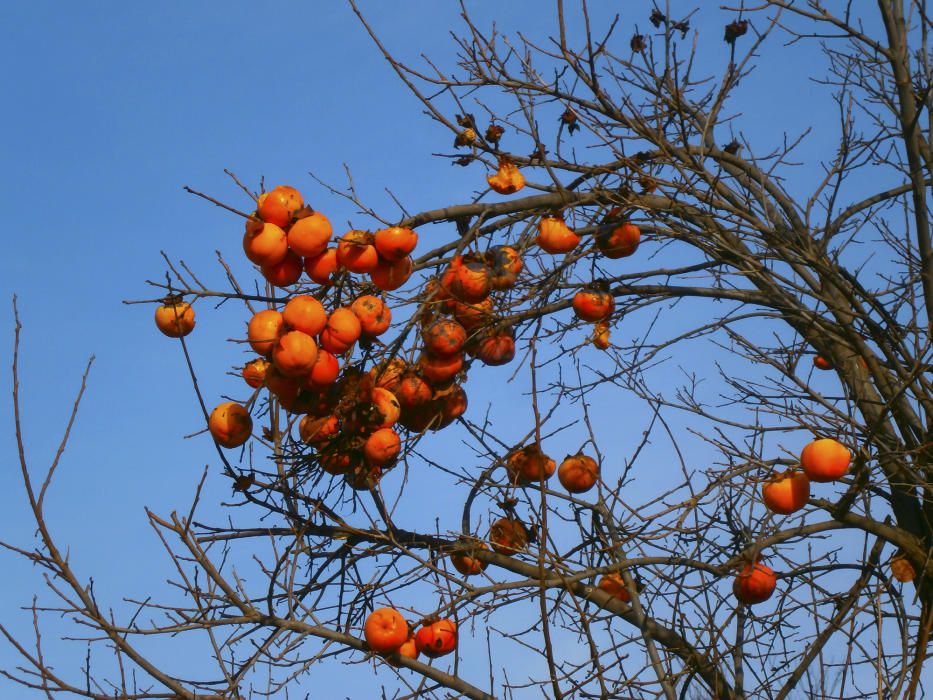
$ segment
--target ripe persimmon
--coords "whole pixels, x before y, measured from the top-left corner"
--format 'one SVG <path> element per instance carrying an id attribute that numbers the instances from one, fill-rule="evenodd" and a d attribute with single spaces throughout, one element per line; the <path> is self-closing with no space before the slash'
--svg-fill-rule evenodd
<path id="1" fill-rule="evenodd" d="M 469 303 L 477 303 L 487 298 L 491 292 L 490 270 L 484 262 L 476 256 L 469 255 L 467 256 L 456 256 L 441 277 L 440 282 L 441 287 L 455 299 Z"/>
<path id="2" fill-rule="evenodd" d="M 605 321 L 615 311 L 615 299 L 606 289 L 589 288 L 576 293 L 571 304 L 576 316 L 582 320 L 592 322 Z"/>
<path id="3" fill-rule="evenodd" d="M 247 384 L 253 388 L 260 388 L 265 382 L 266 374 L 270 364 L 268 360 L 264 358 L 256 358 L 245 365 L 242 370 L 242 375 Z"/>
<path id="4" fill-rule="evenodd" d="M 359 338 L 363 329 L 359 320 L 350 308 L 342 307 L 333 311 L 328 318 L 325 327 L 320 335 L 320 341 L 323 348 L 336 355 L 341 355 L 347 352 L 350 348 Z"/>
<path id="5" fill-rule="evenodd" d="M 638 226 L 629 222 L 625 222 L 609 230 L 603 230 L 596 234 L 596 244 L 601 253 L 612 260 L 633 255 L 640 243 L 641 233 Z"/>
<path id="6" fill-rule="evenodd" d="M 913 581 L 916 577 L 916 571 L 914 567 L 903 551 L 898 550 L 892 558 L 890 562 L 890 566 L 892 574 L 896 580 L 906 583 Z"/>
<path id="7" fill-rule="evenodd" d="M 457 645 L 457 624 L 450 619 L 441 619 L 425 625 L 418 630 L 415 636 L 417 646 L 420 652 L 431 658 L 436 658 L 453 652 Z"/>
<path id="8" fill-rule="evenodd" d="M 381 653 L 390 653 L 399 648 L 409 638 L 409 630 L 408 623 L 401 614 L 393 608 L 385 607 L 374 611 L 367 617 L 364 627 L 364 636 L 367 643 L 372 650 Z"/>
<path id="9" fill-rule="evenodd" d="M 354 300 L 350 308 L 360 322 L 362 335 L 371 338 L 376 337 L 387 331 L 391 323 L 391 312 L 384 300 L 372 295 L 363 295 Z"/>
<path id="10" fill-rule="evenodd" d="M 266 387 L 282 404 L 287 410 L 291 410 L 294 406 L 300 389 L 300 384 L 298 379 L 284 375 L 272 364 L 267 369 L 265 377 L 265 383 Z"/>
<path id="11" fill-rule="evenodd" d="M 756 563 L 752 565 L 747 563 L 733 581 L 733 594 L 739 602 L 750 605 L 763 602 L 770 598 L 776 587 L 776 576 L 770 568 L 761 563 Z"/>
<path id="12" fill-rule="evenodd" d="M 288 248 L 285 231 L 277 225 L 251 220 L 247 222 L 243 240 L 243 249 L 248 259 L 259 266 L 272 266 L 282 261 L 288 252 Z"/>
<path id="13" fill-rule="evenodd" d="M 456 354 L 462 350 L 467 338 L 466 330 L 457 321 L 450 319 L 439 319 L 424 329 L 422 333 L 424 351 L 433 356 L 448 356 Z"/>
<path id="14" fill-rule="evenodd" d="M 414 634 L 412 632 L 408 638 L 394 653 L 401 657 L 405 657 L 411 659 L 417 659 L 419 652 Z M 391 656 L 386 661 L 393 666 L 400 666 Z"/>
<path id="15" fill-rule="evenodd" d="M 516 351 L 514 336 L 511 328 L 499 328 L 482 334 L 477 338 L 475 342 L 466 346 L 468 352 L 472 351 L 475 356 L 487 366 L 498 366 L 506 364 L 514 359 Z"/>
<path id="16" fill-rule="evenodd" d="M 595 324 L 592 336 L 591 337 L 591 341 L 598 349 L 607 350 L 610 346 L 610 327 L 607 321 L 600 321 Z"/>
<path id="17" fill-rule="evenodd" d="M 295 330 L 286 332 L 279 337 L 273 347 L 272 354 L 273 363 L 282 374 L 289 377 L 303 378 L 309 375 L 317 359 L 318 353 L 318 348 L 313 338 L 303 332 Z"/>
<path id="18" fill-rule="evenodd" d="M 465 330 L 470 331 L 486 324 L 493 319 L 493 306 L 491 298 L 488 298 L 474 304 L 459 301 L 455 301 L 453 305 L 453 314 L 457 321 L 463 326 Z"/>
<path id="19" fill-rule="evenodd" d="M 563 218 L 555 216 L 541 218 L 537 227 L 539 232 L 536 241 L 537 245 L 547 252 L 553 254 L 571 252 L 580 242 L 582 238 L 567 226 Z"/>
<path id="20" fill-rule="evenodd" d="M 527 528 L 520 521 L 507 518 L 500 518 L 490 525 L 489 538 L 493 549 L 496 553 L 510 556 L 525 549 L 529 540 Z"/>
<path id="21" fill-rule="evenodd" d="M 461 386 L 454 384 L 447 388 L 435 392 L 435 396 L 432 403 L 440 412 L 439 420 L 433 426 L 433 430 L 439 430 L 449 425 L 457 418 L 464 414 L 468 406 L 467 394 Z"/>
<path id="22" fill-rule="evenodd" d="M 762 487 L 762 498 L 765 505 L 768 509 L 777 514 L 788 515 L 793 513 L 805 506 L 810 496 L 810 480 L 804 472 L 797 470 L 789 470 L 772 475 Z"/>
<path id="23" fill-rule="evenodd" d="M 394 393 L 397 390 L 403 375 L 408 368 L 408 364 L 402 358 L 392 358 L 378 364 L 371 369 L 369 373 L 375 382 L 375 386 L 384 388 Z"/>
<path id="24" fill-rule="evenodd" d="M 840 478 L 847 472 L 851 459 L 851 452 L 843 445 L 832 438 L 822 438 L 814 441 L 805 446 L 800 455 L 800 464 L 810 481 L 822 483 L 829 482 Z"/>
<path id="25" fill-rule="evenodd" d="M 340 364 L 338 359 L 335 355 L 323 348 L 318 348 L 318 353 L 317 358 L 308 375 L 305 379 L 305 386 L 310 389 L 318 391 L 323 391 L 335 383 L 339 375 L 340 368 Z"/>
<path id="26" fill-rule="evenodd" d="M 281 313 L 285 324 L 291 329 L 300 331 L 312 337 L 317 336 L 325 327 L 327 320 L 327 314 L 324 307 L 319 300 L 314 297 L 306 295 L 299 295 L 291 298 L 286 304 Z"/>
<path id="27" fill-rule="evenodd" d="M 401 260 L 410 254 L 417 245 L 418 237 L 416 232 L 409 228 L 394 226 L 376 232 L 374 236 L 374 244 L 381 258 L 387 261 L 393 262 Z"/>
<path id="28" fill-rule="evenodd" d="M 461 575 L 466 576 L 476 575 L 482 572 L 487 566 L 486 562 L 474 557 L 477 550 L 484 550 L 488 551 L 488 546 L 482 542 L 477 542 L 462 550 L 455 552 L 450 555 L 451 562 L 454 567 Z"/>
<path id="29" fill-rule="evenodd" d="M 491 262 L 491 268 L 490 283 L 493 290 L 504 290 L 513 287 L 519 273 L 523 268 L 523 261 L 517 250 L 511 246 L 501 245 L 491 249 L 489 255 Z"/>
<path id="30" fill-rule="evenodd" d="M 209 417 L 208 428 L 215 442 L 225 448 L 235 448 L 244 444 L 249 438 L 252 432 L 252 419 L 246 408 L 235 402 L 224 402 L 215 407 Z"/>
<path id="31" fill-rule="evenodd" d="M 297 255 L 304 257 L 315 257 L 323 253 L 332 237 L 332 227 L 327 217 L 316 211 L 305 217 L 297 219 L 287 232 L 287 244 Z"/>
<path id="32" fill-rule="evenodd" d="M 328 442 L 340 434 L 340 423 L 338 418 L 334 415 L 330 415 L 322 417 L 314 417 L 306 414 L 301 420 L 299 424 L 299 435 L 303 442 L 310 445 L 319 445 Z"/>
<path id="33" fill-rule="evenodd" d="M 190 304 L 181 300 L 180 296 L 170 296 L 163 300 L 163 304 L 156 308 L 155 315 L 155 323 L 160 332 L 169 337 L 176 338 L 188 335 L 195 328 L 195 313 Z"/>
<path id="34" fill-rule="evenodd" d="M 358 230 L 351 230 L 344 234 L 338 242 L 337 257 L 339 264 L 352 272 L 359 273 L 368 273 L 375 269 L 379 262 L 378 254 L 374 245 L 372 234 L 366 231 Z"/>
<path id="35" fill-rule="evenodd" d="M 535 444 L 530 444 L 512 453 L 506 461 L 506 467 L 512 482 L 519 485 L 525 485 L 539 482 L 542 479 L 546 480 L 552 476 L 556 469 L 556 462 L 549 457 Z"/>
<path id="36" fill-rule="evenodd" d="M 329 286 L 333 284 L 333 275 L 340 267 L 337 256 L 337 250 L 334 248 L 327 248 L 324 252 L 319 255 L 312 257 L 307 257 L 304 262 L 304 268 L 310 279 L 320 285 Z"/>
<path id="37" fill-rule="evenodd" d="M 372 282 L 375 286 L 384 291 L 393 291 L 399 288 L 407 282 L 411 275 L 413 270 L 413 260 L 409 257 L 405 257 L 397 261 L 389 261 L 381 260 L 369 274 Z"/>
<path id="38" fill-rule="evenodd" d="M 370 466 L 384 467 L 392 463 L 399 455 L 401 448 L 401 442 L 397 433 L 391 428 L 380 428 L 372 433 L 366 440 L 363 447 L 363 453 L 366 463 Z"/>
<path id="39" fill-rule="evenodd" d="M 463 368 L 464 360 L 462 352 L 449 355 L 434 356 L 426 354 L 420 355 L 417 365 L 425 379 L 436 387 L 451 381 Z"/>
<path id="40" fill-rule="evenodd" d="M 418 408 L 430 401 L 433 397 L 432 389 L 418 373 L 409 369 L 400 378 L 398 385 L 393 391 L 402 410 Z"/>
<path id="41" fill-rule="evenodd" d="M 397 422 L 400 416 L 401 408 L 395 395 L 387 389 L 377 386 L 372 389 L 371 398 L 374 418 L 371 422 L 376 429 L 385 428 L 389 428 Z"/>
<path id="42" fill-rule="evenodd" d="M 277 263 L 270 265 L 265 265 L 261 266 L 260 271 L 264 278 L 272 285 L 281 288 L 287 287 L 296 284 L 300 278 L 303 268 L 303 263 L 302 258 L 289 249 L 284 258 Z"/>
<path id="43" fill-rule="evenodd" d="M 268 222 L 281 227 L 285 227 L 295 214 L 303 205 L 303 198 L 298 190 L 289 186 L 277 186 L 272 190 L 260 195 L 257 202 L 257 214 L 264 222 Z"/>
<path id="44" fill-rule="evenodd" d="M 560 483 L 568 492 L 576 494 L 588 491 L 595 485 L 599 478 L 599 466 L 593 458 L 581 453 L 564 459 L 557 472 Z"/>
<path id="45" fill-rule="evenodd" d="M 630 601 L 631 597 L 621 574 L 613 572 L 601 577 L 598 583 L 598 588 L 612 596 L 624 602 Z"/>
<path id="46" fill-rule="evenodd" d="M 257 354 L 267 356 L 271 355 L 275 342 L 284 329 L 284 320 L 282 315 L 279 311 L 271 309 L 258 311 L 248 323 L 247 337 L 250 345 Z"/>

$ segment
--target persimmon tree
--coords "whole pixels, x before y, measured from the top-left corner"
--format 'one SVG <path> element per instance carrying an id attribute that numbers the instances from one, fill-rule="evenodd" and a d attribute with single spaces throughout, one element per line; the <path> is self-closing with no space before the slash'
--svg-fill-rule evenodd
<path id="1" fill-rule="evenodd" d="M 175 568 L 173 585 L 184 601 L 141 600 L 127 620 L 106 614 L 44 521 L 43 496 L 53 475 L 21 470 L 38 528 L 38 545 L 16 550 L 45 569 L 54 603 L 34 604 L 38 630 L 44 613 L 64 614 L 119 662 L 114 672 L 46 662 L 39 640 L 9 638 L 23 662 L 6 673 L 34 689 L 83 697 L 220 698 L 302 695 L 304 678 L 317 664 L 363 663 L 386 697 L 916 697 L 933 623 L 932 387 L 929 381 L 933 262 L 930 239 L 931 87 L 930 20 L 924 0 L 879 0 L 878 5 L 765 0 L 755 5 L 684 13 L 659 3 L 607 18 L 604 7 L 555 3 L 553 34 L 537 38 L 480 26 L 464 11 L 456 65 L 402 63 L 354 5 L 363 27 L 439 129 L 439 156 L 476 174 L 476 187 L 427 212 L 384 212 L 362 200 L 353 186 L 326 185 L 334 206 L 352 206 L 355 229 L 331 232 L 326 205 L 293 188 L 256 189 L 240 184 L 229 197 L 196 193 L 218 205 L 256 267 L 254 280 L 238 279 L 222 257 L 226 287 L 208 288 L 184 265 L 171 262 L 156 298 L 160 330 L 177 338 L 197 389 L 198 367 L 189 350 L 201 318 L 218 302 L 241 304 L 246 353 L 226 397 L 198 396 L 218 454 L 205 479 L 229 479 L 236 498 L 226 523 L 199 519 L 200 491 L 180 514 L 147 513 Z M 795 52 L 818 42 L 824 62 L 812 75 L 838 108 L 833 147 L 814 157 L 805 135 L 788 134 L 758 144 L 743 121 L 741 95 L 764 46 Z M 153 637 L 170 646 L 189 634 L 206 640 L 202 677 L 184 679 L 144 651 Z M 400 652 L 399 612 L 418 638 Z M 817 184 L 805 192 L 796 180 L 802 167 Z"/>

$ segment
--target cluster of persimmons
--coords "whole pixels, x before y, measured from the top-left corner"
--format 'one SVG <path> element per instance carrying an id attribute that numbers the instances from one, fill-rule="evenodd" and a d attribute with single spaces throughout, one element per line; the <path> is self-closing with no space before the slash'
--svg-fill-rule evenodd
<path id="1" fill-rule="evenodd" d="M 506 364 L 516 356 L 515 336 L 510 324 L 496 315 L 495 294 L 513 287 L 524 266 L 519 250 L 507 244 L 455 255 L 439 275 L 426 279 L 418 297 L 421 303 L 412 316 L 397 324 L 397 338 L 387 342 L 381 339 L 394 326 L 386 294 L 404 286 L 416 269 L 411 257 L 419 238 L 414 230 L 397 225 L 376 231 L 350 230 L 334 243 L 330 220 L 307 205 L 297 189 L 282 185 L 260 195 L 244 229 L 243 250 L 270 285 L 289 291 L 286 303 L 259 311 L 248 320 L 246 340 L 256 355 L 241 368 L 242 379 L 256 392 L 248 403 L 223 402 L 211 412 L 207 426 L 217 445 L 230 449 L 244 445 L 254 432 L 250 408 L 264 389 L 295 417 L 300 438 L 312 451 L 307 462 L 343 479 L 354 490 L 372 489 L 402 454 L 402 428 L 414 435 L 448 426 L 467 410 L 466 370 L 474 360 L 490 366 Z M 790 514 L 806 505 L 811 482 L 838 479 L 848 468 L 850 452 L 835 440 L 823 439 L 809 444 L 801 456 L 801 469 L 777 474 L 763 486 L 763 503 L 775 513 Z M 371 649 L 382 654 L 442 656 L 456 648 L 457 624 L 449 619 L 426 618 L 416 634 L 398 611 L 384 607 L 370 614 L 363 631 Z M 504 463 L 511 485 L 543 484 L 556 472 L 561 485 L 572 494 L 586 493 L 600 480 L 599 464 L 586 454 L 569 455 L 559 466 L 535 444 L 514 448 Z M 616 307 L 611 288 L 596 281 L 574 295 L 571 306 L 578 319 L 595 324 L 591 342 L 602 349 L 609 348 L 609 321 Z M 642 237 L 638 226 L 625 220 L 621 209 L 613 208 L 593 237 L 597 254 L 617 259 L 634 254 Z M 570 254 L 583 240 L 558 213 L 540 218 L 535 245 L 548 254 Z M 734 580 L 734 596 L 746 605 L 766 600 L 775 589 L 776 575 L 759 561 L 747 565 Z M 492 522 L 488 540 L 496 554 L 513 555 L 526 547 L 534 534 L 509 509 L 509 515 Z M 172 295 L 156 311 L 156 325 L 165 335 L 183 338 L 195 328 L 194 309 L 179 295 Z M 524 187 L 524 177 L 515 165 L 503 158 L 496 173 L 487 178 L 491 189 L 510 195 Z M 464 576 L 480 574 L 486 566 L 475 554 L 489 545 L 479 542 L 451 553 L 451 564 Z M 612 572 L 601 579 L 598 588 L 624 601 L 631 597 L 622 576 Z M 401 347 L 410 336 L 417 340 L 405 360 Z M 300 283 L 304 273 L 315 286 Z M 358 290 L 346 304 L 348 289 Z"/>

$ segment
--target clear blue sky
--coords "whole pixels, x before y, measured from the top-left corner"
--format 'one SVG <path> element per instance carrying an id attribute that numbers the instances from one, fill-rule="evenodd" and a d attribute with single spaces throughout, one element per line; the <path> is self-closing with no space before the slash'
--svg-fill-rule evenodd
<path id="1" fill-rule="evenodd" d="M 454 168 L 429 154 L 449 150 L 451 135 L 428 120 L 382 59 L 346 5 L 336 2 L 253 3 L 249 2 L 5 2 L 0 9 L 3 162 L 0 196 L 7 229 L 0 264 L 0 330 L 5 368 L 12 348 L 11 296 L 17 293 L 24 328 L 21 375 L 27 450 L 37 473 L 53 455 L 87 356 L 97 355 L 86 399 L 48 505 L 50 526 L 69 547 L 79 575 L 94 576 L 100 600 L 146 595 L 153 570 L 161 582 L 171 574 L 142 511 L 144 504 L 160 514 L 184 509 L 205 464 L 217 473 L 216 456 L 207 438 L 182 439 L 203 426 L 179 348 L 154 330 L 150 306 L 126 306 L 121 301 L 156 296 L 143 282 L 165 274 L 159 250 L 186 261 L 212 287 L 224 285 L 213 251 L 221 249 L 243 274 L 249 268 L 239 261 L 241 222 L 182 191 L 185 184 L 245 208 L 244 198 L 222 172 L 227 167 L 253 186 L 263 174 L 270 184 L 295 184 L 339 226 L 360 219 L 349 206 L 312 182 L 306 171 L 339 185 L 347 162 L 364 197 L 387 212 L 395 211 L 382 189 L 389 186 L 411 211 L 468 200 L 483 184 L 481 168 Z M 413 62 L 422 52 L 450 64 L 449 29 L 457 24 L 455 3 L 364 1 L 364 9 L 390 48 Z M 241 390 L 227 373 L 240 356 L 223 341 L 242 336 L 242 312 L 201 306 L 192 348 L 207 399 Z M 14 462 L 9 370 L 0 373 L 0 458 L 6 487 L 0 491 L 0 535 L 27 548 L 33 534 Z M 780 128 L 813 120 L 761 88 L 783 71 L 801 67 L 786 56 L 773 55 L 749 87 L 750 111 L 771 117 L 765 122 L 745 121 L 742 128 L 780 140 Z M 12 608 L 27 603 L 39 585 L 39 573 L 12 556 L 0 554 L 5 574 L 2 622 L 27 635 L 30 621 Z M 496 20 L 534 35 L 553 20 L 548 2 L 495 3 Z M 62 670 L 75 670 L 84 653 L 74 646 L 65 649 L 46 636 Z M 345 670 L 330 675 L 351 696 L 362 675 Z M 229 485 L 219 479 L 209 481 L 206 501 L 228 497 Z M 0 698 L 29 697 L 0 679 Z M 421 234 L 444 241 L 453 232 L 436 227 Z M 722 43 L 718 19 L 703 40 Z M 11 650 L 0 644 L 0 667 L 11 664 Z"/>

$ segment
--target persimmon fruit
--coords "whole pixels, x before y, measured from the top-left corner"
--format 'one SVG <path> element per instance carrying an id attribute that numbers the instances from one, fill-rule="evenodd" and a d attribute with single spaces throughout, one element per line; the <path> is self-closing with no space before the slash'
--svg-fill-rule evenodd
<path id="1" fill-rule="evenodd" d="M 788 470 L 774 475 L 762 486 L 762 498 L 765 505 L 772 512 L 783 515 L 789 515 L 799 510 L 805 506 L 810 496 L 810 480 L 804 472 L 797 470 Z"/>
<path id="2" fill-rule="evenodd" d="M 457 645 L 457 626 L 454 621 L 447 619 L 441 619 L 422 626 L 418 631 L 415 636 L 417 646 L 420 652 L 431 658 L 436 658 L 453 652 Z"/>
<path id="3" fill-rule="evenodd" d="M 252 432 L 252 419 L 246 408 L 235 402 L 224 402 L 215 407 L 210 415 L 208 423 L 209 430 L 215 442 L 225 448 L 231 449 L 243 445 L 249 438 Z"/>
<path id="4" fill-rule="evenodd" d="M 577 494 L 586 492 L 593 488 L 599 479 L 599 466 L 595 459 L 581 453 L 576 455 L 570 456 L 563 460 L 557 472 L 560 483 L 570 493 Z"/>
<path id="5" fill-rule="evenodd" d="M 598 322 L 603 321 L 610 317 L 615 309 L 615 301 L 613 297 L 607 290 L 591 288 L 577 292 L 572 301 L 572 307 L 576 316 L 582 320 L 590 322 Z"/>
<path id="6" fill-rule="evenodd" d="M 598 588 L 611 596 L 624 602 L 630 601 L 631 597 L 621 574 L 613 572 L 601 577 L 598 583 Z"/>
<path id="7" fill-rule="evenodd" d="M 465 576 L 478 575 L 486 568 L 487 564 L 474 556 L 473 556 L 477 550 L 489 550 L 488 546 L 484 542 L 479 542 L 472 545 L 467 549 L 450 554 L 451 563 L 454 567 L 461 575 Z"/>
<path id="8" fill-rule="evenodd" d="M 327 313 L 321 302 L 314 297 L 307 295 L 299 295 L 291 298 L 286 304 L 281 313 L 284 322 L 290 329 L 300 331 L 312 337 L 317 336 L 325 327 L 327 320 Z"/>
<path id="9" fill-rule="evenodd" d="M 187 336 L 195 328 L 195 312 L 189 303 L 182 301 L 177 297 L 167 297 L 163 304 L 156 308 L 155 315 L 155 323 L 160 332 L 169 337 L 176 338 Z"/>
<path id="10" fill-rule="evenodd" d="M 746 564 L 733 581 L 733 595 L 739 602 L 749 605 L 761 603 L 769 599 L 775 590 L 777 578 L 772 569 L 759 562 L 754 564 Z"/>
<path id="11" fill-rule="evenodd" d="M 315 257 L 321 255 L 326 249 L 332 237 L 333 231 L 330 221 L 320 212 L 315 211 L 308 216 L 297 219 L 287 232 L 287 241 L 289 248 L 301 257 Z"/>
<path id="12" fill-rule="evenodd" d="M 288 246 L 285 231 L 275 224 L 249 221 L 246 226 L 243 241 L 243 248 L 246 255 L 249 260 L 259 266 L 269 266 L 276 265 L 284 259 L 288 252 Z"/>
<path id="13" fill-rule="evenodd" d="M 520 521 L 507 518 L 500 518 L 490 525 L 489 538 L 493 549 L 496 553 L 510 556 L 525 549 L 528 543 L 528 531 Z"/>
<path id="14" fill-rule="evenodd" d="M 282 313 L 273 309 L 265 309 L 254 314 L 248 324 L 247 338 L 251 347 L 257 354 L 267 356 L 271 355 L 274 346 L 279 336 L 284 331 L 284 319 Z"/>
<path id="15" fill-rule="evenodd" d="M 272 357 L 273 363 L 282 374 L 288 377 L 303 378 L 310 374 L 318 356 L 318 348 L 313 338 L 301 331 L 293 330 L 283 334 L 277 339 L 272 351 Z"/>
<path id="16" fill-rule="evenodd" d="M 241 373 L 246 383 L 253 388 L 259 388 L 265 383 L 266 375 L 270 364 L 268 360 L 264 358 L 256 358 L 246 364 L 243 368 Z"/>
<path id="17" fill-rule="evenodd" d="M 810 481 L 821 483 L 829 482 L 840 478 L 847 472 L 851 459 L 851 452 L 843 445 L 832 438 L 822 438 L 814 441 L 805 446 L 800 455 L 800 464 Z"/>
<path id="18" fill-rule="evenodd" d="M 395 262 L 401 260 L 410 254 L 416 247 L 418 240 L 417 233 L 409 228 L 394 226 L 376 232 L 374 236 L 374 245 L 380 257 L 386 261 Z"/>
<path id="19" fill-rule="evenodd" d="M 547 252 L 552 254 L 567 253 L 573 250 L 583 240 L 573 230 L 569 228 L 561 217 L 552 216 L 544 217 L 539 221 L 538 228 L 539 232 L 536 241 L 537 245 Z"/>
<path id="20" fill-rule="evenodd" d="M 364 636 L 367 643 L 372 650 L 381 653 L 389 653 L 398 649 L 409 637 L 409 629 L 407 621 L 395 608 L 385 607 L 373 611 L 367 618 L 364 627 Z"/>
<path id="21" fill-rule="evenodd" d="M 525 184 L 525 179 L 517 166 L 510 161 L 504 158 L 499 161 L 498 171 L 493 175 L 487 176 L 487 182 L 493 190 L 500 194 L 512 194 L 522 189 Z"/>

